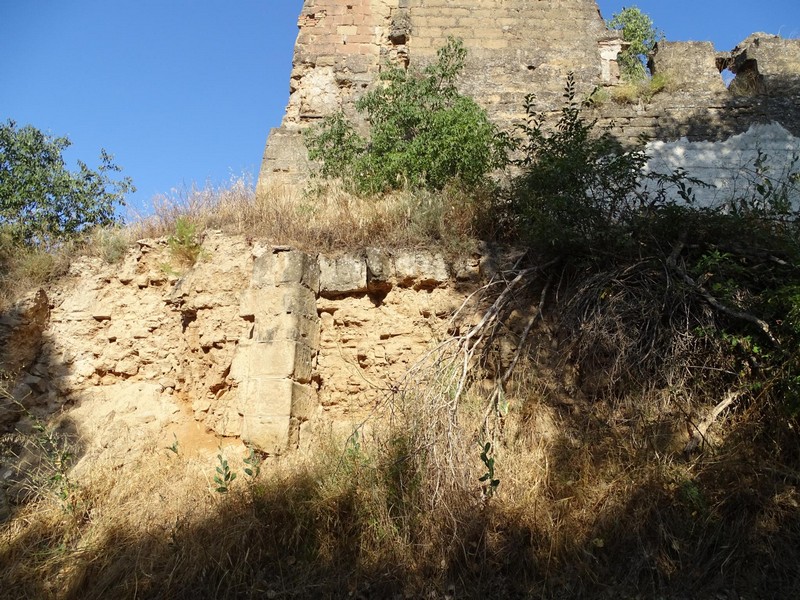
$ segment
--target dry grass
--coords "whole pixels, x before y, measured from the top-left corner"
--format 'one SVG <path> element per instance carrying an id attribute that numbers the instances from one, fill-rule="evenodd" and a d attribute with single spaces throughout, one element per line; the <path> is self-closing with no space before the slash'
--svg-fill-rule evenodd
<path id="1" fill-rule="evenodd" d="M 48 283 L 66 272 L 70 261 L 71 247 L 57 250 L 48 250 L 28 247 L 14 242 L 0 234 L 0 313 L 4 312 L 17 300 L 30 291 Z"/>
<path id="2" fill-rule="evenodd" d="M 346 440 L 321 439 L 310 456 L 267 460 L 256 480 L 248 482 L 240 456 L 226 455 L 239 476 L 226 496 L 214 492 L 215 457 L 170 452 L 157 439 L 123 467 L 99 463 L 71 472 L 50 461 L 50 476 L 30 480 L 34 490 L 0 529 L 0 596 L 11 599 L 172 599 L 420 597 L 496 598 L 793 597 L 800 595 L 800 448 L 797 419 L 754 393 L 714 424 L 699 454 L 683 454 L 687 426 L 697 422 L 737 380 L 721 346 L 710 346 L 698 334 L 709 314 L 663 277 L 663 270 L 643 263 L 591 277 L 569 272 L 547 280 L 542 272 L 507 295 L 502 314 L 473 347 L 466 331 L 487 304 L 480 305 L 452 327 L 467 344 L 446 344 L 409 377 L 409 386 L 388 392 L 368 430 Z M 458 203 L 453 189 L 439 196 L 403 194 L 377 200 L 351 198 L 334 190 L 303 199 L 275 191 L 256 199 L 245 185 L 194 193 L 163 203 L 152 219 L 94 242 L 94 253 L 114 255 L 119 236 L 172 236 L 179 218 L 203 228 L 217 228 L 317 250 L 375 244 L 454 243 L 476 229 L 477 204 Z M 499 375 L 520 346 L 524 356 L 507 385 L 492 433 L 497 493 L 490 498 L 479 478 L 487 469 L 479 458 L 487 406 Z M 460 376 L 453 358 L 465 357 L 469 375 Z M 525 345 L 520 342 L 526 322 L 536 324 Z M 556 318 L 531 320 L 542 306 Z"/>
<path id="3" fill-rule="evenodd" d="M 652 77 L 639 80 L 629 80 L 611 88 L 610 96 L 613 101 L 619 104 L 635 104 L 641 101 L 647 103 L 651 101 L 655 95 L 670 88 L 670 78 L 668 74 L 660 73 Z"/>
<path id="4" fill-rule="evenodd" d="M 79 255 L 97 256 L 111 264 L 120 261 L 130 245 L 137 239 L 167 237 L 177 240 L 176 249 L 180 259 L 185 252 L 196 255 L 200 248 L 189 248 L 180 237 L 179 225 L 192 228 L 200 237 L 205 229 L 218 229 L 230 233 L 292 246 L 312 252 L 327 252 L 378 245 L 385 247 L 420 247 L 437 248 L 453 256 L 472 251 L 476 239 L 488 239 L 497 235 L 490 208 L 494 200 L 492 190 L 465 190 L 454 187 L 439 193 L 403 191 L 377 197 L 358 197 L 348 193 L 335 183 L 330 183 L 305 192 L 277 187 L 268 188 L 257 197 L 253 185 L 244 178 L 234 178 L 228 186 L 194 188 L 155 198 L 153 202 L 153 214 L 146 217 L 133 216 L 127 226 L 95 229 L 81 239 L 50 249 L 28 248 L 0 238 L 0 310 L 4 310 L 26 293 L 63 275 L 71 262 Z M 178 262 L 192 263 L 191 259 Z"/>
<path id="5" fill-rule="evenodd" d="M 345 441 L 321 439 L 311 456 L 268 460 L 253 482 L 244 475 L 242 457 L 226 450 L 230 465 L 239 475 L 227 496 L 213 491 L 214 457 L 177 455 L 156 443 L 121 469 L 94 463 L 73 485 L 67 501 L 47 487 L 0 529 L 0 586 L 4 598 L 68 599 L 135 598 L 179 599 L 404 597 L 521 598 L 712 597 L 734 591 L 747 597 L 795 597 L 800 585 L 796 567 L 800 522 L 797 472 L 771 472 L 776 458 L 754 439 L 768 415 L 740 415 L 726 422 L 724 440 L 705 455 L 688 459 L 663 447 L 660 430 L 680 426 L 667 405 L 650 397 L 622 408 L 602 401 L 593 406 L 564 404 L 545 396 L 536 367 L 530 364 L 509 389 L 511 406 L 494 454 L 500 486 L 493 498 L 483 496 L 478 478 L 483 470 L 474 432 L 481 419 L 485 398 L 474 391 L 463 397 L 456 430 L 435 432 L 419 421 L 427 409 L 414 405 L 414 395 L 384 404 L 386 420 Z M 436 453 L 446 447 L 463 467 L 442 486 Z"/>
<path id="6" fill-rule="evenodd" d="M 193 189 L 154 199 L 154 216 L 135 221 L 128 230 L 133 238 L 159 237 L 173 234 L 178 219 L 184 219 L 200 229 L 216 229 L 317 252 L 369 246 L 378 243 L 386 247 L 438 246 L 454 250 L 482 234 L 488 223 L 481 221 L 491 200 L 488 191 L 449 189 L 439 194 L 406 191 L 375 197 L 354 196 L 335 183 L 323 184 L 308 192 L 278 187 L 268 188 L 257 196 L 251 184 L 240 178 L 224 188 Z"/>

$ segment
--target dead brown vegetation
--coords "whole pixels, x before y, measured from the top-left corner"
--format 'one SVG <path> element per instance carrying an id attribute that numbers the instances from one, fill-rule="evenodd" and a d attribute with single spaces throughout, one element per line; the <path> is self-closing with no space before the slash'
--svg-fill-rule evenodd
<path id="1" fill-rule="evenodd" d="M 213 492 L 213 456 L 188 457 L 159 443 L 120 472 L 98 463 L 71 490 L 68 504 L 56 494 L 42 494 L 2 527 L 0 581 L 9 598 L 240 598 L 453 597 L 476 598 L 793 597 L 800 589 L 796 566 L 800 528 L 797 423 L 767 396 L 748 393 L 706 429 L 698 452 L 683 452 L 693 426 L 713 411 L 726 389 L 735 389 L 738 376 L 724 346 L 711 344 L 697 327 L 715 316 L 707 304 L 676 286 L 665 294 L 663 272 L 650 263 L 592 278 L 579 277 L 560 266 L 523 264 L 474 296 L 453 319 L 451 335 L 438 341 L 405 380 L 386 392 L 371 421 L 347 439 L 322 439 L 310 456 L 268 460 L 255 480 L 244 477 L 241 456 L 225 454 L 239 476 L 226 496 Z M 478 457 L 484 441 L 491 440 L 498 488 L 491 496 L 478 479 L 487 469 Z M 522 349 L 512 376 L 502 378 Z M 653 310 L 651 296 L 661 297 L 660 310 Z M 488 406 L 492 427 L 484 427 Z"/>

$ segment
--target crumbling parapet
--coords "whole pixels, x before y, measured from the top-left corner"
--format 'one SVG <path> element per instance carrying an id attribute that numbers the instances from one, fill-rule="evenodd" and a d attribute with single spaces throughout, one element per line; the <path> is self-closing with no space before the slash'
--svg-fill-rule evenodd
<path id="1" fill-rule="evenodd" d="M 727 92 L 717 62 L 717 54 L 711 42 L 674 42 L 662 41 L 657 43 L 648 65 L 653 75 L 662 75 L 666 78 L 670 90 L 683 92 L 709 94 Z"/>
<path id="2" fill-rule="evenodd" d="M 800 94 L 800 39 L 784 39 L 779 36 L 765 33 L 754 33 L 739 44 L 731 53 L 731 57 L 726 67 L 736 75 L 730 86 L 731 92 L 740 95 L 756 95 L 763 94 L 772 96 Z"/>

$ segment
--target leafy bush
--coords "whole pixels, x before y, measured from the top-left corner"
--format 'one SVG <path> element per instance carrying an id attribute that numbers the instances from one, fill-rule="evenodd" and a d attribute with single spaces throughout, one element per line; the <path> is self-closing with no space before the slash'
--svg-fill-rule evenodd
<path id="1" fill-rule="evenodd" d="M 68 171 L 62 154 L 71 144 L 67 137 L 52 137 L 31 126 L 18 127 L 13 120 L 0 125 L 0 225 L 17 240 L 29 245 L 39 243 L 48 246 L 71 237 L 89 227 L 109 225 L 117 221 L 115 211 L 116 205 L 124 205 L 125 194 L 135 190 L 129 177 L 115 180 L 109 174 L 121 171 L 105 150 L 101 150 L 101 164 L 96 171 L 91 169 L 84 163 L 78 160 L 78 172 Z"/>
<path id="2" fill-rule="evenodd" d="M 621 31 L 623 39 L 630 45 L 618 55 L 618 61 L 623 75 L 626 79 L 633 80 L 643 79 L 647 76 L 646 63 L 648 54 L 654 49 L 656 43 L 664 37 L 662 32 L 656 29 L 651 18 L 636 7 L 628 7 L 613 15 L 611 20 L 606 23 L 609 28 Z"/>
<path id="3" fill-rule="evenodd" d="M 533 245 L 560 251 L 582 251 L 604 245 L 619 234 L 617 226 L 628 218 L 633 207 L 632 199 L 639 186 L 640 179 L 647 157 L 641 149 L 623 150 L 607 132 L 597 136 L 593 131 L 594 123 L 583 120 L 580 103 L 576 99 L 574 78 L 569 75 L 565 92 L 566 100 L 555 128 L 548 129 L 542 117 L 534 108 L 535 96 L 528 95 L 525 106 L 527 121 L 518 127 L 523 135 L 519 148 L 522 156 L 514 162 L 523 172 L 511 183 L 511 213 L 518 236 Z"/>
<path id="4" fill-rule="evenodd" d="M 357 111 L 364 115 L 369 126 L 369 135 L 366 139 L 358 133 L 356 126 L 340 113 L 328 117 L 320 127 L 309 130 L 306 139 L 310 159 L 321 162 L 320 173 L 325 178 L 341 177 L 358 193 L 378 193 L 407 187 L 439 190 L 455 179 L 469 186 L 482 183 L 489 172 L 506 164 L 507 141 L 475 101 L 459 93 L 455 83 L 465 64 L 466 50 L 461 41 L 451 38 L 445 46 L 438 51 L 438 61 L 419 74 L 394 66 L 389 67 L 380 75 L 382 84 L 365 95 L 356 104 Z"/>

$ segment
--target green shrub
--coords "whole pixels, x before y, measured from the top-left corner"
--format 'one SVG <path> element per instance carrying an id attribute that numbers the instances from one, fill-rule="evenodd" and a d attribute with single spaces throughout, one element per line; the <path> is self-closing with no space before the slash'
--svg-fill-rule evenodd
<path id="1" fill-rule="evenodd" d="M 512 182 L 510 208 L 516 236 L 535 246 L 555 250 L 583 253 L 606 245 L 620 235 L 619 226 L 629 220 L 635 207 L 635 196 L 647 157 L 641 149 L 623 150 L 607 132 L 597 136 L 593 131 L 594 123 L 585 121 L 581 115 L 581 105 L 576 99 L 574 78 L 570 73 L 565 92 L 566 100 L 555 128 L 548 128 L 541 115 L 534 110 L 534 95 L 527 96 L 525 108 L 528 119 L 519 128 L 523 136 L 518 148 L 522 156 L 514 162 L 522 171 Z"/>
<path id="2" fill-rule="evenodd" d="M 647 74 L 646 65 L 647 57 L 654 48 L 657 42 L 664 38 L 663 33 L 656 29 L 652 20 L 649 16 L 641 12 L 640 8 L 634 7 L 623 8 L 619 13 L 614 14 L 607 24 L 608 28 L 620 31 L 624 40 L 630 45 L 618 55 L 618 61 L 623 77 L 629 80 L 637 80 L 645 78 Z"/>
<path id="3" fill-rule="evenodd" d="M 168 243 L 172 256 L 185 266 L 193 266 L 202 254 L 202 244 L 199 239 L 196 225 L 183 217 L 179 217 L 175 222 L 175 233 L 168 238 Z"/>
<path id="4" fill-rule="evenodd" d="M 135 191 L 130 178 L 114 179 L 109 175 L 121 170 L 104 150 L 101 151 L 101 164 L 97 170 L 90 169 L 85 163 L 78 161 L 78 172 L 72 172 L 67 169 L 61 153 L 71 144 L 67 137 L 52 137 L 31 126 L 18 127 L 13 120 L 0 124 L 0 225 L 16 239 L 28 245 L 37 244 L 49 246 L 74 236 L 89 227 L 110 225 L 117 221 L 115 206 L 124 204 L 125 193 Z"/>
<path id="5" fill-rule="evenodd" d="M 455 81 L 465 65 L 466 51 L 461 41 L 450 38 L 445 46 L 439 50 L 437 61 L 418 74 L 395 66 L 389 67 L 381 74 L 381 84 L 358 101 L 355 108 L 365 117 L 369 127 L 369 137 L 365 138 L 358 133 L 355 126 L 340 113 L 328 117 L 321 126 L 310 130 L 305 139 L 311 160 L 320 162 L 320 174 L 325 178 L 342 177 L 353 190 L 365 194 L 383 192 L 407 187 L 440 190 L 453 180 L 473 186 L 484 181 L 489 172 L 506 164 L 507 141 L 474 100 L 459 93 Z"/>

